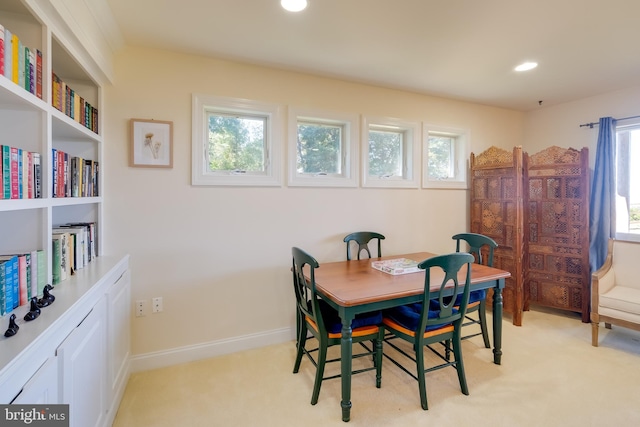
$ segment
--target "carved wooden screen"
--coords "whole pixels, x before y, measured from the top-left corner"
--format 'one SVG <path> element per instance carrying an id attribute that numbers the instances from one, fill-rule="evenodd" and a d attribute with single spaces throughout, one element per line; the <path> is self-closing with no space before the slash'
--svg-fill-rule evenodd
<path id="1" fill-rule="evenodd" d="M 588 149 L 584 148 L 580 151 L 573 149 L 565 149 L 553 146 L 532 156 L 524 155 L 525 195 L 525 245 L 527 252 L 525 259 L 525 310 L 532 303 L 581 313 L 583 322 L 589 322 L 590 283 L 589 268 L 589 190 Z"/>
<path id="2" fill-rule="evenodd" d="M 523 222 L 522 203 L 522 165 L 523 157 L 521 147 L 515 147 L 512 152 L 492 147 L 477 156 L 471 153 L 471 196 L 470 231 L 492 237 L 499 245 L 494 254 L 494 266 L 511 272 L 511 277 L 506 279 L 506 286 L 503 292 L 504 310 L 513 314 L 513 324 L 520 326 L 522 322 L 523 299 L 523 239 L 522 226 Z"/>

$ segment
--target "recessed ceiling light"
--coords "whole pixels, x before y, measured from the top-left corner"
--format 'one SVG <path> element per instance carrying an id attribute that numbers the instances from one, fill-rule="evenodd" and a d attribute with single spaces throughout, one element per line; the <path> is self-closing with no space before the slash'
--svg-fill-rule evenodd
<path id="1" fill-rule="evenodd" d="M 304 10 L 307 6 L 307 0 L 281 0 L 281 6 L 288 11 L 294 12 L 298 12 Z"/>
<path id="2" fill-rule="evenodd" d="M 527 71 L 535 68 L 539 65 L 535 62 L 525 62 L 515 67 L 515 71 Z"/>

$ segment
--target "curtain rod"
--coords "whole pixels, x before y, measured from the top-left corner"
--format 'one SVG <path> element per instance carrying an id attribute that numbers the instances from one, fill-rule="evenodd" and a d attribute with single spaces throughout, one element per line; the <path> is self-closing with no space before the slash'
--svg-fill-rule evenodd
<path id="1" fill-rule="evenodd" d="M 580 124 L 579 127 L 589 127 L 591 130 L 595 125 L 599 125 L 599 122 L 589 122 L 591 123 Z M 636 115 L 638 116 L 634 116 L 626 117 L 618 119 L 614 119 L 614 120 L 619 121 L 631 119 L 640 118 L 640 115 Z"/>

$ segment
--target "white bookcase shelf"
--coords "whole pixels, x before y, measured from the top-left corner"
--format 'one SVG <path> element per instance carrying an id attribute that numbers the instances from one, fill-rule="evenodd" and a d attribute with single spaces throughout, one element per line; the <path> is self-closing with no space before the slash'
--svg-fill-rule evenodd
<path id="1" fill-rule="evenodd" d="M 43 250 L 47 253 L 46 272 L 47 283 L 52 283 L 51 228 L 64 222 L 96 222 L 96 248 L 99 256 L 102 252 L 101 240 L 102 194 L 92 197 L 55 197 L 52 190 L 53 180 L 53 149 L 60 150 L 73 156 L 96 161 L 99 165 L 98 190 L 102 190 L 102 165 L 103 141 L 100 124 L 97 133 L 86 127 L 53 106 L 53 91 L 52 73 L 54 73 L 85 100 L 98 110 L 98 124 L 102 110 L 101 85 L 80 65 L 82 61 L 73 56 L 60 40 L 68 40 L 68 34 L 55 34 L 54 25 L 48 26 L 48 16 L 37 16 L 32 10 L 30 1 L 0 0 L 0 24 L 17 36 L 26 46 L 42 51 L 42 100 L 5 76 L 0 76 L 0 145 L 6 145 L 41 154 L 42 174 L 42 199 L 0 199 L 0 227 L 3 237 L 0 241 L 0 254 L 7 254 L 19 251 Z M 39 13 L 49 10 L 50 4 L 38 3 Z"/>
<path id="2" fill-rule="evenodd" d="M 18 36 L 24 45 L 42 52 L 42 99 L 31 93 L 5 76 L 0 76 L 0 144 L 41 154 L 41 198 L 0 199 L 0 254 L 14 254 L 41 250 L 45 252 L 46 283 L 52 284 L 52 228 L 65 223 L 95 222 L 95 247 L 98 257 L 55 286 L 52 292 L 56 299 L 51 306 L 42 308 L 40 316 L 29 323 L 23 319 L 30 307 L 26 303 L 0 318 L 0 403 L 45 404 L 66 403 L 70 405 L 70 426 L 108 426 L 112 424 L 129 375 L 130 339 L 130 317 L 131 313 L 129 259 L 127 255 L 116 256 L 103 254 L 102 237 L 103 188 L 102 83 L 108 81 L 101 52 L 90 52 L 86 46 L 94 46 L 81 35 L 80 24 L 91 25 L 82 19 L 95 20 L 78 8 L 86 7 L 88 2 L 76 2 L 72 10 L 67 3 L 54 0 L 0 0 L 0 24 Z M 99 162 L 98 195 L 90 197 L 54 197 L 53 150 L 63 151 L 69 155 Z M 55 108 L 53 94 L 53 73 L 99 112 L 92 117 L 93 130 Z M 11 314 L 15 314 L 20 328 L 16 336 L 3 337 Z"/>

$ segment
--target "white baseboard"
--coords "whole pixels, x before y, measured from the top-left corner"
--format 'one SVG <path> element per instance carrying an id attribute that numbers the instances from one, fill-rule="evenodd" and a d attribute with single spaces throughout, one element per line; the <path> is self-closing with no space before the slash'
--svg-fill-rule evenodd
<path id="1" fill-rule="evenodd" d="M 295 339 L 295 332 L 291 327 L 274 330 L 205 343 L 132 356 L 130 360 L 130 365 L 131 373 L 155 369 L 188 362 L 219 356 L 236 352 L 286 342 Z"/>

